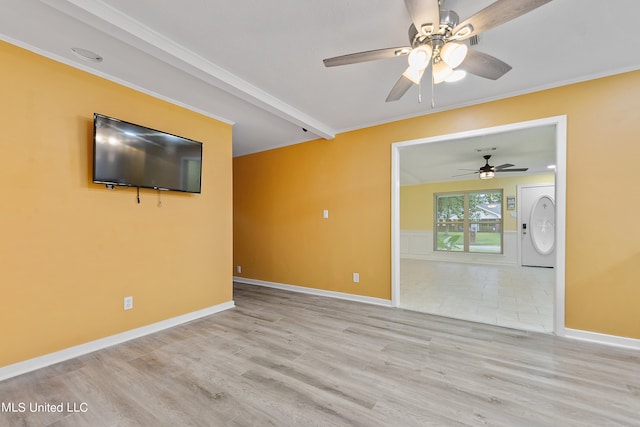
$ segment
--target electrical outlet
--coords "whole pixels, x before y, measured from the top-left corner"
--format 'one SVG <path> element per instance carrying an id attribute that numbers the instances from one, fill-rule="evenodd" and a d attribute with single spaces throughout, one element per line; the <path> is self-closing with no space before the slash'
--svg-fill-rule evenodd
<path id="1" fill-rule="evenodd" d="M 325 210 L 327 209 L 323 210 L 323 217 L 324 219 L 328 219 L 329 217 L 329 210 Z"/>
<path id="2" fill-rule="evenodd" d="M 126 296 L 128 297 L 124 297 L 124 310 L 129 310 L 133 309 L 133 297 L 131 296 Z"/>
<path id="3" fill-rule="evenodd" d="M 241 265 L 237 265 L 236 267 L 236 271 L 238 274 L 242 273 L 242 269 Z"/>
<path id="4" fill-rule="evenodd" d="M 360 280 L 359 273 L 353 273 L 353 282 L 355 283 L 359 283 L 359 278 Z"/>

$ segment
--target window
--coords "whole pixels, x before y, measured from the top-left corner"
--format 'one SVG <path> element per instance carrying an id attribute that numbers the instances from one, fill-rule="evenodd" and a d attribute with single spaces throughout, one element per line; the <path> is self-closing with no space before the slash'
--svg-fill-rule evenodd
<path id="1" fill-rule="evenodd" d="M 481 190 L 451 193 L 434 193 L 434 250 L 441 251 L 483 253 L 502 253 L 503 230 L 502 217 L 502 190 Z"/>

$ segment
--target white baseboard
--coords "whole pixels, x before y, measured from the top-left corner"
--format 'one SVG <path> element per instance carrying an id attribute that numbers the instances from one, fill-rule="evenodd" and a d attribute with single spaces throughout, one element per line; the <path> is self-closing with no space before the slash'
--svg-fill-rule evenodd
<path id="1" fill-rule="evenodd" d="M 140 337 L 160 331 L 235 307 L 234 300 L 228 302 L 179 316 L 103 338 L 48 354 L 6 366 L 0 368 L 0 381 L 55 364 Z"/>
<path id="2" fill-rule="evenodd" d="M 252 285 L 274 288 L 289 291 L 327 297 L 352 301 L 388 307 L 392 307 L 392 301 L 384 299 L 345 293 L 340 292 L 323 290 L 319 289 L 278 283 L 235 276 L 232 278 L 236 282 Z"/>
<path id="3" fill-rule="evenodd" d="M 636 339 L 624 337 L 616 336 L 593 332 L 565 328 L 563 336 L 567 338 L 597 343 L 611 346 L 627 348 L 636 350 L 640 350 L 640 339 Z"/>

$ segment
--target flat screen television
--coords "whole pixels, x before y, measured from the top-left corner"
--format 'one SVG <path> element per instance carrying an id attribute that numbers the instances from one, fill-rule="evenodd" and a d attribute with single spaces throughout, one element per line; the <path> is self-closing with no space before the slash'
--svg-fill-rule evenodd
<path id="1" fill-rule="evenodd" d="M 179 191 L 193 193 L 201 193 L 202 143 L 196 141 L 96 113 L 94 113 L 93 164 L 93 182 L 111 185 Z"/>

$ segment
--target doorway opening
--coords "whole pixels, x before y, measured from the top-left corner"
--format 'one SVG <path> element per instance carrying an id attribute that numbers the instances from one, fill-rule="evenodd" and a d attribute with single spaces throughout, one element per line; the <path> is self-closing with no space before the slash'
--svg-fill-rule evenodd
<path id="1" fill-rule="evenodd" d="M 564 335 L 565 254 L 566 170 L 566 115 L 409 141 L 398 142 L 392 145 L 392 302 L 394 306 L 413 309 L 411 299 L 401 293 L 403 280 L 415 280 L 427 285 L 439 284 L 448 288 L 470 284 L 478 285 L 481 281 L 502 286 L 503 293 L 513 291 L 508 287 L 528 280 L 533 284 L 548 283 L 551 303 L 544 332 Z M 459 252 L 451 253 L 439 250 L 436 241 L 438 222 L 433 211 L 433 194 L 462 186 L 479 188 L 501 187 L 499 177 L 521 175 L 524 179 L 532 173 L 540 179 L 536 183 L 548 182 L 550 176 L 554 186 L 553 268 L 522 267 L 520 262 L 522 249 L 522 214 L 517 207 L 520 195 L 516 196 L 515 183 L 518 179 L 502 180 L 513 186 L 513 191 L 505 190 L 502 212 L 504 223 L 502 253 L 484 254 Z M 530 167 L 526 173 L 502 174 L 496 167 L 496 178 L 483 187 L 479 187 L 478 172 L 465 163 L 491 149 L 492 156 L 499 163 L 512 163 Z M 431 312 L 434 314 L 487 323 L 480 317 L 469 316 L 468 309 L 455 304 L 455 300 L 449 302 L 449 311 Z M 422 193 L 424 213 L 406 215 L 408 190 Z M 538 158 L 543 150 L 534 141 L 543 133 L 550 135 L 553 165 L 544 158 L 544 171 Z M 433 162 L 419 170 L 407 166 L 413 162 L 419 166 L 420 158 Z M 432 182 L 424 189 L 420 180 L 431 173 Z M 497 324 L 501 326 L 538 330 L 517 324 Z M 462 176 L 457 170 L 471 170 L 468 177 Z M 445 225 L 451 227 L 456 217 Z M 478 306 L 476 314 L 482 310 Z"/>

